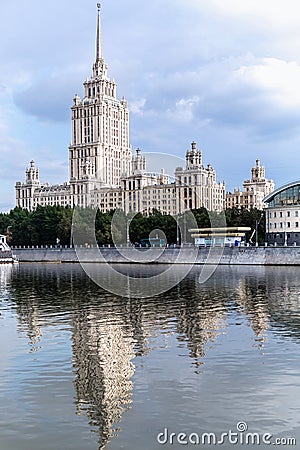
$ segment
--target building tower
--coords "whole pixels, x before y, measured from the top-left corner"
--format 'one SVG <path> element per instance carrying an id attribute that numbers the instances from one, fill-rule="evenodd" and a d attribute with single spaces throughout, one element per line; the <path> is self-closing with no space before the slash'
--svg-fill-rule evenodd
<path id="1" fill-rule="evenodd" d="M 203 168 L 202 161 L 202 154 L 201 150 L 199 150 L 195 147 L 197 146 L 195 141 L 194 140 L 191 144 L 191 149 L 186 151 L 186 168 L 198 168 L 202 166 Z"/>
<path id="2" fill-rule="evenodd" d="M 107 68 L 103 58 L 100 7 L 99 2 L 97 6 L 98 10 L 96 40 L 96 58 L 93 65 L 91 78 L 87 78 L 83 84 L 84 88 L 84 95 L 82 99 L 76 94 L 73 100 L 72 113 L 72 139 L 69 148 L 69 164 L 71 191 L 74 201 L 74 205 L 85 206 L 89 201 L 89 192 L 102 186 L 115 187 L 120 186 L 120 177 L 129 175 L 131 168 L 132 152 L 129 142 L 129 113 L 125 98 L 118 100 L 116 94 L 116 82 L 109 78 Z"/>
<path id="3" fill-rule="evenodd" d="M 226 195 L 226 208 L 237 208 L 239 209 L 244 208 L 249 210 L 255 208 L 262 210 L 264 206 L 263 198 L 268 195 L 274 191 L 274 181 L 266 178 L 265 173 L 265 167 L 261 165 L 261 161 L 258 159 L 256 159 L 256 163 L 251 169 L 251 179 L 244 180 L 243 186 L 243 190 L 240 190 L 240 188 L 236 189 L 232 192 L 228 192 Z"/>
<path id="4" fill-rule="evenodd" d="M 259 159 L 256 159 L 256 164 L 253 168 L 252 166 L 251 173 L 252 177 L 251 177 L 253 182 L 263 180 L 261 179 L 265 180 L 265 170 L 264 166 L 261 166 L 261 163 Z"/>
<path id="5" fill-rule="evenodd" d="M 185 168 L 179 167 L 176 168 L 175 173 L 176 197 L 177 203 L 176 210 L 181 213 L 189 209 L 197 209 L 203 207 L 210 211 L 222 211 L 224 206 L 225 190 L 225 184 L 216 182 L 216 172 L 209 163 L 205 168 L 202 161 L 202 151 L 198 149 L 195 140 L 191 144 L 191 148 L 186 151 L 186 164 Z"/>
<path id="6" fill-rule="evenodd" d="M 17 182 L 15 187 L 16 189 L 16 203 L 18 207 L 25 208 L 29 210 L 34 210 L 34 194 L 36 189 L 40 188 L 39 169 L 35 166 L 35 162 L 31 159 L 30 165 L 26 170 L 25 175 L 26 173 L 26 179 L 25 183 Z"/>
<path id="7" fill-rule="evenodd" d="M 265 174 L 265 167 L 261 165 L 261 161 L 258 159 L 256 159 L 256 164 L 252 167 L 251 172 L 251 180 L 245 180 L 243 184 L 244 191 L 248 193 L 250 192 L 257 196 L 255 203 L 254 201 L 253 207 L 256 207 L 263 210 L 263 198 L 267 195 L 274 191 L 274 184 L 273 180 L 266 179 Z M 252 207 L 250 199 L 248 203 L 250 207 Z"/>

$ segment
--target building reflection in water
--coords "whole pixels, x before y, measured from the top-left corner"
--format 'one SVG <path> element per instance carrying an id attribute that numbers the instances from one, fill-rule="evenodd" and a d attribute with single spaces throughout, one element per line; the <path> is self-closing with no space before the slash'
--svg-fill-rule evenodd
<path id="1" fill-rule="evenodd" d="M 299 265 L 294 267 L 285 267 L 278 270 L 271 270 L 267 272 L 266 281 L 266 294 L 272 327 L 275 327 L 282 336 L 286 336 L 294 338 L 298 340 L 300 337 L 300 269 Z"/>
<path id="2" fill-rule="evenodd" d="M 99 448 L 103 449 L 113 435 L 117 434 L 122 415 L 132 404 L 133 378 L 136 368 L 135 358 L 146 355 L 157 345 L 165 345 L 158 337 L 176 334 L 178 346 L 187 348 L 196 374 L 200 372 L 209 346 L 214 345 L 221 333 L 226 333 L 229 311 L 235 310 L 241 317 L 245 317 L 252 329 L 259 345 L 263 345 L 269 328 L 274 321 L 284 327 L 285 333 L 300 334 L 299 317 L 299 302 L 300 282 L 293 272 L 286 268 L 281 272 L 270 268 L 219 267 L 214 276 L 204 284 L 198 284 L 199 268 L 195 268 L 185 280 L 161 296 L 144 299 L 120 298 L 102 290 L 88 279 L 78 266 L 35 265 L 21 267 L 11 281 L 20 324 L 20 330 L 27 333 L 33 349 L 39 349 L 37 344 L 42 335 L 44 327 L 50 323 L 55 324 L 63 320 L 67 323 L 71 332 L 77 414 L 85 414 L 89 417 L 91 429 L 99 434 Z M 147 267 L 146 271 L 151 272 L 151 267 Z"/>
<path id="3" fill-rule="evenodd" d="M 0 287 L 2 295 L 4 296 L 8 293 L 8 289 L 7 289 L 11 282 L 13 269 L 15 267 L 11 264 L 0 264 Z"/>
<path id="4" fill-rule="evenodd" d="M 177 332 L 179 341 L 186 342 L 190 357 L 192 358 L 196 373 L 201 373 L 200 367 L 204 364 L 208 344 L 212 346 L 222 332 L 223 333 L 226 327 L 226 301 L 224 301 L 224 296 L 219 295 L 218 291 L 213 291 L 198 283 L 198 274 L 193 278 L 186 279 L 178 288 L 179 292 L 180 304 L 177 314 L 178 319 Z"/>
<path id="5" fill-rule="evenodd" d="M 255 277 L 251 276 L 251 271 L 245 276 L 239 278 L 235 292 L 235 301 L 236 303 L 247 318 L 248 322 L 256 336 L 255 341 L 259 348 L 263 348 L 265 343 L 267 340 L 267 332 L 270 326 L 270 314 L 268 305 L 266 302 L 266 287 L 265 282 L 259 277 Z"/>
<path id="6" fill-rule="evenodd" d="M 135 355 L 132 331 L 122 319 L 122 314 L 106 306 L 98 311 L 86 312 L 73 321 L 73 358 L 76 375 L 75 384 L 77 400 L 77 414 L 86 413 L 90 419 L 90 424 L 95 431 L 100 432 L 100 449 L 104 447 L 114 433 L 114 429 L 121 419 L 122 413 L 128 408 L 132 401 L 132 395 L 133 383 L 131 379 L 134 373 L 134 365 L 132 361 Z"/>
<path id="7" fill-rule="evenodd" d="M 41 336 L 41 328 L 39 324 L 40 309 L 39 302 L 39 298 L 36 298 L 36 291 L 34 287 L 28 286 L 20 300 L 19 296 L 21 285 L 18 283 L 20 271 L 20 267 L 14 265 L 9 264 L 5 265 L 0 265 L 0 275 L 1 297 L 4 301 L 6 297 L 12 300 L 12 294 L 21 301 L 17 302 L 17 308 L 19 325 L 18 330 L 20 332 L 25 332 L 29 340 L 31 351 L 35 351 L 39 348 L 38 343 Z"/>

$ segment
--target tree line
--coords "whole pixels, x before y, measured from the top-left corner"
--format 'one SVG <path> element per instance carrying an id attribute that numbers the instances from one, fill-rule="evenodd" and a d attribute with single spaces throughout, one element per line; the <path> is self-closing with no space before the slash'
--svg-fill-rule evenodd
<path id="1" fill-rule="evenodd" d="M 73 232 L 83 225 L 87 227 L 86 235 L 82 237 L 82 245 L 93 233 L 99 245 L 127 243 L 128 239 L 132 243 L 139 243 L 142 239 L 157 235 L 165 237 L 168 244 L 180 242 L 194 242 L 188 229 L 197 227 L 202 228 L 221 226 L 233 227 L 246 226 L 253 230 L 258 227 L 258 242 L 264 242 L 265 230 L 265 217 L 261 210 L 254 209 L 250 210 L 233 208 L 227 210 L 223 213 L 209 212 L 204 208 L 188 211 L 175 217 L 163 214 L 155 209 L 149 215 L 137 214 L 125 214 L 122 210 L 111 211 L 104 213 L 90 209 L 81 210 L 76 208 L 75 218 L 73 208 L 58 206 L 38 206 L 36 210 L 30 211 L 17 207 L 13 209 L 8 213 L 0 213 L 0 234 L 6 234 L 9 245 L 16 246 L 71 245 Z M 252 232 L 247 232 L 246 237 L 248 241 Z M 85 220 L 88 224 L 82 224 Z"/>

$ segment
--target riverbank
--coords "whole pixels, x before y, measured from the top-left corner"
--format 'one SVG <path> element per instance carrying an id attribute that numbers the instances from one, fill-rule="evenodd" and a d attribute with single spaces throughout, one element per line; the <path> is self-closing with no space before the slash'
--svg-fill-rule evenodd
<path id="1" fill-rule="evenodd" d="M 300 265 L 300 247 L 214 247 L 198 248 L 194 247 L 172 248 L 153 248 L 149 249 L 143 248 L 116 248 L 112 247 L 90 248 L 47 248 L 14 248 L 13 252 L 20 262 L 42 262 L 65 263 L 77 263 L 80 261 L 86 263 L 114 263 L 169 264 L 198 264 L 245 265 Z"/>

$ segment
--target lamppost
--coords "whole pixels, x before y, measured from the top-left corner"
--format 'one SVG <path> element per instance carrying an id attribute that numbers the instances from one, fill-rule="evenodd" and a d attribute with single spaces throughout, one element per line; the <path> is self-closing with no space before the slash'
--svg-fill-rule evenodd
<path id="1" fill-rule="evenodd" d="M 74 221 L 72 221 L 71 225 L 70 238 L 70 248 L 72 248 L 73 236 L 73 226 L 77 224 L 72 222 Z"/>
<path id="2" fill-rule="evenodd" d="M 258 245 L 258 227 L 262 218 L 263 218 L 264 214 L 263 211 L 260 216 L 259 220 L 256 220 L 256 225 L 255 229 L 256 233 L 256 248 Z"/>
<path id="3" fill-rule="evenodd" d="M 177 225 L 177 230 L 176 237 L 177 245 L 181 244 L 183 245 L 186 241 L 186 218 L 185 211 L 177 215 L 177 221 L 176 219 Z M 181 231 L 179 225 L 179 219 L 180 219 L 183 218 L 183 231 L 181 234 L 180 231 Z M 181 240 L 180 238 L 181 235 Z"/>
<path id="4" fill-rule="evenodd" d="M 127 246 L 129 246 L 130 240 L 129 232 L 129 228 L 131 220 L 132 219 L 128 219 L 127 217 L 126 222 L 126 242 Z"/>
<path id="5" fill-rule="evenodd" d="M 176 245 L 179 246 L 179 226 L 178 221 L 179 215 L 177 215 L 176 218 Z"/>
<path id="6" fill-rule="evenodd" d="M 258 221 L 256 218 L 255 233 L 256 238 L 255 240 L 255 244 L 257 248 L 258 245 Z"/>

